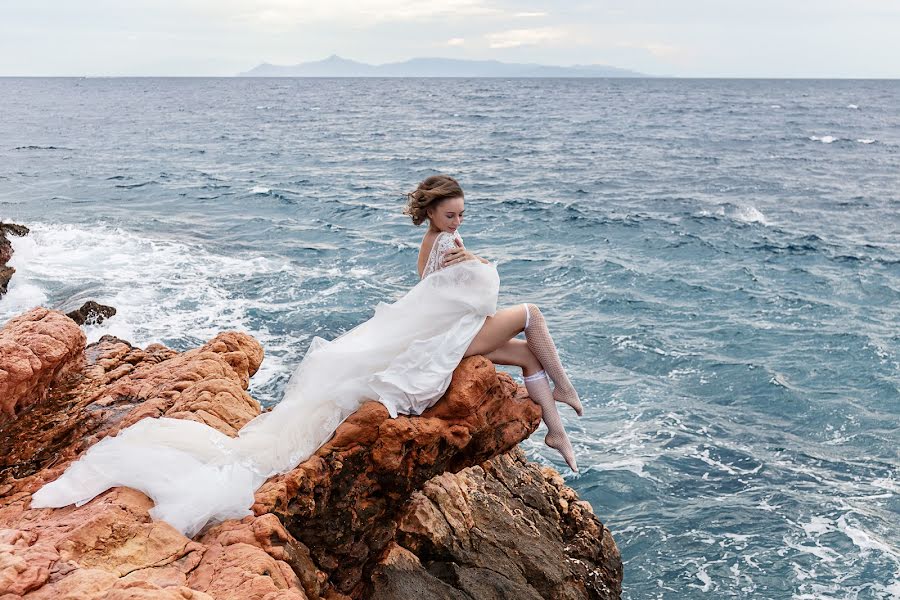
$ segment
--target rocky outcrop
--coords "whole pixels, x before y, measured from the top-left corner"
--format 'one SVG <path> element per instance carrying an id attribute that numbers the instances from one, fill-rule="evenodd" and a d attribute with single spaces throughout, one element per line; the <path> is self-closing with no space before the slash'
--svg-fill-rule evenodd
<path id="1" fill-rule="evenodd" d="M 7 235 L 22 236 L 29 234 L 29 229 L 22 225 L 0 222 L 0 298 L 7 292 L 9 280 L 16 270 L 6 264 L 13 255 L 13 249 Z"/>
<path id="2" fill-rule="evenodd" d="M 92 300 L 86 302 L 78 309 L 67 313 L 67 316 L 79 325 L 90 325 L 102 323 L 104 320 L 116 314 L 116 308 L 109 306 L 100 304 Z"/>
<path id="3" fill-rule="evenodd" d="M 43 401 L 54 383 L 65 380 L 67 374 L 78 369 L 83 358 L 85 335 L 72 321 L 60 313 L 42 308 L 38 308 L 12 319 L 0 332 L 0 417 L 0 425 L 16 417 L 18 413 L 30 405 Z"/>
<path id="4" fill-rule="evenodd" d="M 506 373 L 498 373 L 483 356 L 462 361 L 444 398 L 422 416 L 391 419 L 381 403 L 368 402 L 342 424 L 330 441 L 293 471 L 272 478 L 257 491 L 254 515 L 208 527 L 192 540 L 147 514 L 153 502 L 135 489 L 114 487 L 84 505 L 52 509 L 30 509 L 30 495 L 54 478 L 93 443 L 145 417 L 162 415 L 202 421 L 232 436 L 261 409 L 246 390 L 264 355 L 255 339 L 235 331 L 221 334 L 202 347 L 181 354 L 156 344 L 141 350 L 110 336 L 86 347 L 80 329 L 61 313 L 38 308 L 6 324 L 0 334 L 0 373 L 16 371 L 10 367 L 27 347 L 44 366 L 17 375 L 18 408 L 0 426 L 0 598 L 183 598 L 288 599 L 405 597 L 396 590 L 453 589 L 459 598 L 506 597 L 510 594 L 566 598 L 612 598 L 621 581 L 621 562 L 611 537 L 587 506 L 552 471 L 529 464 L 514 447 L 538 426 L 539 409 Z M 501 567 L 508 581 L 482 596 L 478 574 Z M 36 329 L 39 322 L 53 361 L 25 334 Z"/>
<path id="5" fill-rule="evenodd" d="M 579 500 L 574 490 L 566 485 L 557 471 L 528 462 L 519 448 L 457 473 L 446 472 L 432 479 L 413 494 L 400 519 L 396 540 L 374 571 L 372 597 L 385 599 L 502 598 L 532 599 L 551 598 L 617 598 L 621 595 L 622 563 L 611 534 L 594 514 L 590 504 Z"/>
<path id="6" fill-rule="evenodd" d="M 518 387 L 508 375 L 498 373 L 491 362 L 480 356 L 464 360 L 454 373 L 449 390 L 441 400 L 418 417 L 399 416 L 393 420 L 380 402 L 365 403 L 313 457 L 286 475 L 273 478 L 258 490 L 255 513 L 270 512 L 278 515 L 288 530 L 306 546 L 340 592 L 362 598 L 377 557 L 395 535 L 400 511 L 413 492 L 433 477 L 448 471 L 457 471 L 508 451 L 537 428 L 540 420 L 540 408 L 518 392 Z"/>

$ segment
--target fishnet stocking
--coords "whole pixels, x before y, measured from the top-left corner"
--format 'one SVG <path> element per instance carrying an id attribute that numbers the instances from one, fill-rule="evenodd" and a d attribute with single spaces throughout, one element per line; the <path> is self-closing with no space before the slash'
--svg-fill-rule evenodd
<path id="1" fill-rule="evenodd" d="M 548 432 L 544 439 L 546 445 L 558 451 L 572 470 L 577 472 L 577 467 L 572 446 L 563 426 L 556 404 L 551 392 L 549 381 L 543 370 L 530 376 L 524 377 L 525 385 L 531 399 L 541 407 L 542 413 L 542 418 L 548 429 Z"/>
<path id="2" fill-rule="evenodd" d="M 571 406 L 580 417 L 583 413 L 583 408 L 576 391 L 572 385 L 560 361 L 556 348 L 541 312 L 536 305 L 528 303 L 526 307 L 526 322 L 525 333 L 527 345 L 546 371 L 554 385 L 552 395 L 555 400 Z"/>

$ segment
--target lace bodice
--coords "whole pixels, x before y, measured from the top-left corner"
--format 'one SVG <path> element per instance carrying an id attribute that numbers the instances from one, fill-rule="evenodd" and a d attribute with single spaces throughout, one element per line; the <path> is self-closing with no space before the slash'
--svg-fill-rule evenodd
<path id="1" fill-rule="evenodd" d="M 443 268 L 442 261 L 444 254 L 448 251 L 457 247 L 453 239 L 458 239 L 463 244 L 463 240 L 457 231 L 452 234 L 448 232 L 440 232 L 436 237 L 422 273 L 422 279 L 434 272 Z"/>

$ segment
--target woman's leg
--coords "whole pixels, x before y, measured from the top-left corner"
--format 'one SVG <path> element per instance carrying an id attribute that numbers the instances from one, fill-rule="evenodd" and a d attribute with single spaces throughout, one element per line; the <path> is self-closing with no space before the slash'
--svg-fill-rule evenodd
<path id="1" fill-rule="evenodd" d="M 523 378 L 540 372 L 543 368 L 541 364 L 527 346 L 527 341 L 514 338 L 509 340 L 502 346 L 484 356 L 496 364 L 516 366 L 522 368 L 523 374 Z"/>
<path id="2" fill-rule="evenodd" d="M 559 451 L 572 470 L 578 471 L 573 449 L 564 428 L 553 397 L 548 378 L 541 364 L 528 347 L 527 342 L 515 338 L 509 340 L 502 346 L 484 356 L 493 362 L 499 364 L 520 366 L 523 370 L 524 383 L 531 399 L 540 406 L 543 420 L 548 430 L 544 440 L 546 445 Z"/>
<path id="3" fill-rule="evenodd" d="M 535 304 L 525 304 L 526 310 L 526 322 L 524 329 L 528 347 L 543 365 L 554 384 L 553 395 L 555 400 L 570 405 L 580 417 L 583 411 L 577 392 L 572 385 L 558 356 L 557 350 L 541 312 Z"/>
<path id="4" fill-rule="evenodd" d="M 498 349 L 524 330 L 526 314 L 523 310 L 521 304 L 513 307 L 498 310 L 493 316 L 487 317 L 483 326 L 473 339 L 466 351 L 464 357 L 480 354 L 486 355 Z"/>
<path id="5" fill-rule="evenodd" d="M 560 416 L 556 407 L 556 402 L 552 394 L 548 378 L 543 372 L 525 378 L 525 385 L 528 391 L 530 398 L 540 406 L 542 413 L 542 418 L 549 431 L 544 440 L 546 445 L 558 451 L 572 470 L 577 472 L 577 466 L 572 446 L 563 426 Z"/>
<path id="6" fill-rule="evenodd" d="M 524 331 L 528 348 L 541 364 L 554 383 L 553 397 L 556 401 L 565 403 L 573 408 L 580 417 L 584 412 L 577 393 L 571 384 L 561 364 L 554 344 L 542 315 L 536 305 L 526 303 L 498 310 L 494 316 L 488 318 L 465 352 L 464 357 L 478 354 L 487 355 L 503 346 L 518 334 Z"/>

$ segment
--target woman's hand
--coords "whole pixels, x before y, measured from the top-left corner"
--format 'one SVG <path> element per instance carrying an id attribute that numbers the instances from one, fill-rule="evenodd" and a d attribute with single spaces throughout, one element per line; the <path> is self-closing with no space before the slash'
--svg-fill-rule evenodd
<path id="1" fill-rule="evenodd" d="M 443 257 L 443 265 L 444 267 L 468 260 L 482 260 L 472 253 L 466 250 L 462 243 L 457 238 L 454 241 L 457 247 L 446 252 Z"/>

